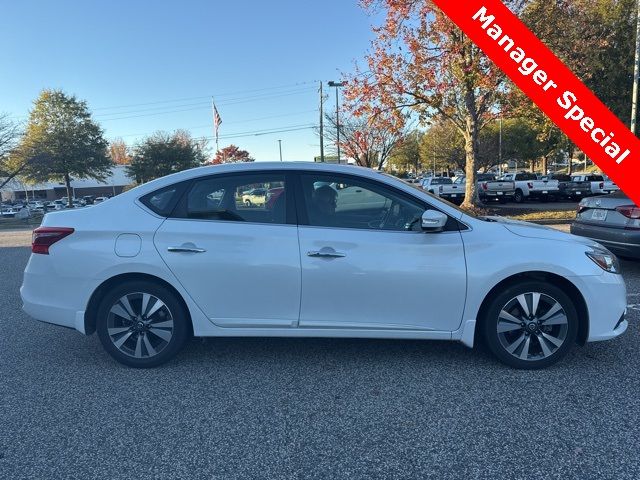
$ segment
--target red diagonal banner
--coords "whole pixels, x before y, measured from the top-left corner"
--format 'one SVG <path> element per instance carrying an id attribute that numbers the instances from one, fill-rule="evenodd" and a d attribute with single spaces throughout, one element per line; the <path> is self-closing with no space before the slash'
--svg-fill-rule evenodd
<path id="1" fill-rule="evenodd" d="M 640 141 L 506 6 L 499 0 L 433 0 L 435 4 L 475 42 L 512 81 L 548 115 L 550 119 L 628 195 L 636 204 L 640 206 Z"/>

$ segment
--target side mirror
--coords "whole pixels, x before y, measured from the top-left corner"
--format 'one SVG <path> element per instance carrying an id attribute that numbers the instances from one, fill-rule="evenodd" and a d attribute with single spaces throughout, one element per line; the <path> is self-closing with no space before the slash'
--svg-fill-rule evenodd
<path id="1" fill-rule="evenodd" d="M 443 213 L 436 210 L 427 209 L 422 215 L 421 222 L 422 226 L 422 230 L 429 233 L 434 233 L 441 232 L 444 228 L 446 224 L 448 219 L 447 215 Z"/>

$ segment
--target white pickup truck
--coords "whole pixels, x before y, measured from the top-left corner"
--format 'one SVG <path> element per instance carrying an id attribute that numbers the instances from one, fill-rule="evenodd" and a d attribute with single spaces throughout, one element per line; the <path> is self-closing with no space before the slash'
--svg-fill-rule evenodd
<path id="1" fill-rule="evenodd" d="M 478 173 L 476 177 L 478 193 L 479 197 L 482 202 L 487 202 L 492 200 L 496 200 L 502 203 L 513 200 L 515 192 L 515 183 L 511 181 L 496 180 L 493 174 Z M 460 184 L 463 191 L 465 190 L 466 184 L 466 176 L 461 176 L 456 179 L 455 184 Z"/>
<path id="2" fill-rule="evenodd" d="M 612 181 L 602 175 L 596 174 L 576 174 L 571 176 L 571 181 L 589 182 L 591 186 L 591 190 L 590 191 L 591 195 L 599 195 L 611 193 L 619 190 L 619 187 Z"/>
<path id="3" fill-rule="evenodd" d="M 451 178 L 447 177 L 429 177 L 422 181 L 421 187 L 428 192 L 445 199 L 454 203 L 460 203 L 464 200 L 465 192 L 464 186 L 453 182 Z"/>
<path id="4" fill-rule="evenodd" d="M 499 179 L 505 181 L 513 181 L 515 185 L 514 202 L 520 203 L 527 199 L 539 199 L 543 201 L 547 201 L 551 198 L 558 198 L 560 194 L 559 184 L 558 180 L 538 180 L 536 174 L 523 172 L 521 173 L 511 173 L 505 174 Z"/>

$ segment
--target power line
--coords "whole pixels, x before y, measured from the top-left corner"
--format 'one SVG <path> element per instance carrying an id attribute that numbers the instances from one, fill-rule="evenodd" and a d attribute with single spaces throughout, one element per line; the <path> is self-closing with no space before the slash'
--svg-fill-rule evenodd
<path id="1" fill-rule="evenodd" d="M 190 97 L 177 99 L 107 107 L 92 108 L 92 112 L 107 110 L 113 110 L 138 106 L 159 105 L 161 106 L 144 109 L 137 109 L 126 111 L 122 111 L 95 113 L 91 116 L 99 118 L 113 116 L 124 116 L 121 118 L 136 118 L 122 115 L 137 114 L 143 112 L 159 110 L 159 114 L 196 110 L 199 108 L 194 108 L 186 110 L 182 107 L 192 107 L 201 106 L 202 109 L 209 108 L 210 104 L 211 95 L 206 96 Z M 216 102 L 217 105 L 231 105 L 263 100 L 304 93 L 313 90 L 313 86 L 303 87 L 303 85 L 311 85 L 316 82 L 298 82 L 298 83 L 274 87 L 268 87 L 262 88 L 215 95 L 215 98 L 228 97 L 245 93 L 266 92 L 261 94 L 240 96 L 233 98 L 226 98 L 219 102 Z M 163 104 L 174 103 L 195 100 L 203 99 L 201 102 L 189 103 L 179 103 L 174 105 L 160 105 Z M 24 119 L 28 118 L 28 115 L 12 115 L 8 118 Z M 109 120 L 114 120 L 117 118 L 109 118 Z"/>
<path id="2" fill-rule="evenodd" d="M 176 99 L 155 101 L 151 102 L 139 103 L 115 106 L 92 108 L 93 111 L 113 109 L 125 108 L 141 106 L 155 105 L 165 103 L 171 103 L 203 99 L 210 99 L 212 95 L 208 95 L 204 96 L 190 97 Z M 276 90 L 286 88 L 298 87 L 305 85 L 315 84 L 315 81 L 306 81 L 304 82 L 299 82 L 291 84 L 255 89 L 225 93 L 221 93 L 214 95 L 217 98 L 243 94 L 246 93 L 250 93 L 261 92 L 271 90 Z"/>
<path id="3" fill-rule="evenodd" d="M 103 122 L 108 121 L 136 118 L 190 111 L 208 109 L 210 108 L 210 102 L 201 102 L 203 103 L 191 104 L 194 105 L 202 105 L 200 106 L 194 106 L 191 108 L 182 108 L 160 111 L 156 111 L 148 113 L 135 114 L 140 111 L 120 112 L 116 114 L 101 114 L 104 115 L 124 115 L 124 116 L 109 118 L 100 118 L 99 120 Z M 231 101 L 216 103 L 217 106 L 226 106 L 261 101 L 308 93 L 314 89 L 305 89 L 303 90 L 293 91 L 289 92 L 262 96 L 248 97 L 235 101 Z M 131 112 L 134 115 L 125 115 Z"/>
<path id="4" fill-rule="evenodd" d="M 243 124 L 248 123 L 276 118 L 289 117 L 309 113 L 316 112 L 316 108 L 315 109 L 309 110 L 284 114 L 266 116 L 262 117 L 230 122 L 225 122 L 225 125 Z M 120 135 L 114 136 L 118 138 L 140 136 L 145 136 L 153 134 L 155 132 L 147 132 L 141 133 Z M 202 128 L 211 128 L 211 123 L 199 125 L 184 127 L 180 127 L 180 129 L 187 130 Z"/>

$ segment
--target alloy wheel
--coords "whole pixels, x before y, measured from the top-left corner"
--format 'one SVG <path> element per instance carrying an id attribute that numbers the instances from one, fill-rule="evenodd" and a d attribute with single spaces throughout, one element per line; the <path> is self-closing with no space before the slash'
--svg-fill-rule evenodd
<path id="1" fill-rule="evenodd" d="M 149 293 L 140 292 L 126 294 L 119 298 L 110 308 L 107 319 L 107 330 L 109 338 L 115 347 L 125 355 L 139 359 L 154 357 L 164 350 L 171 340 L 174 332 L 174 318 L 168 306 L 159 298 Z"/>
<path id="2" fill-rule="evenodd" d="M 549 295 L 538 292 L 529 292 L 520 294 L 508 301 L 500 311 L 498 316 L 497 327 L 498 339 L 504 350 L 514 357 L 526 361 L 536 361 L 550 357 L 563 345 L 567 338 L 569 327 L 569 323 L 566 312 L 560 303 Z"/>

